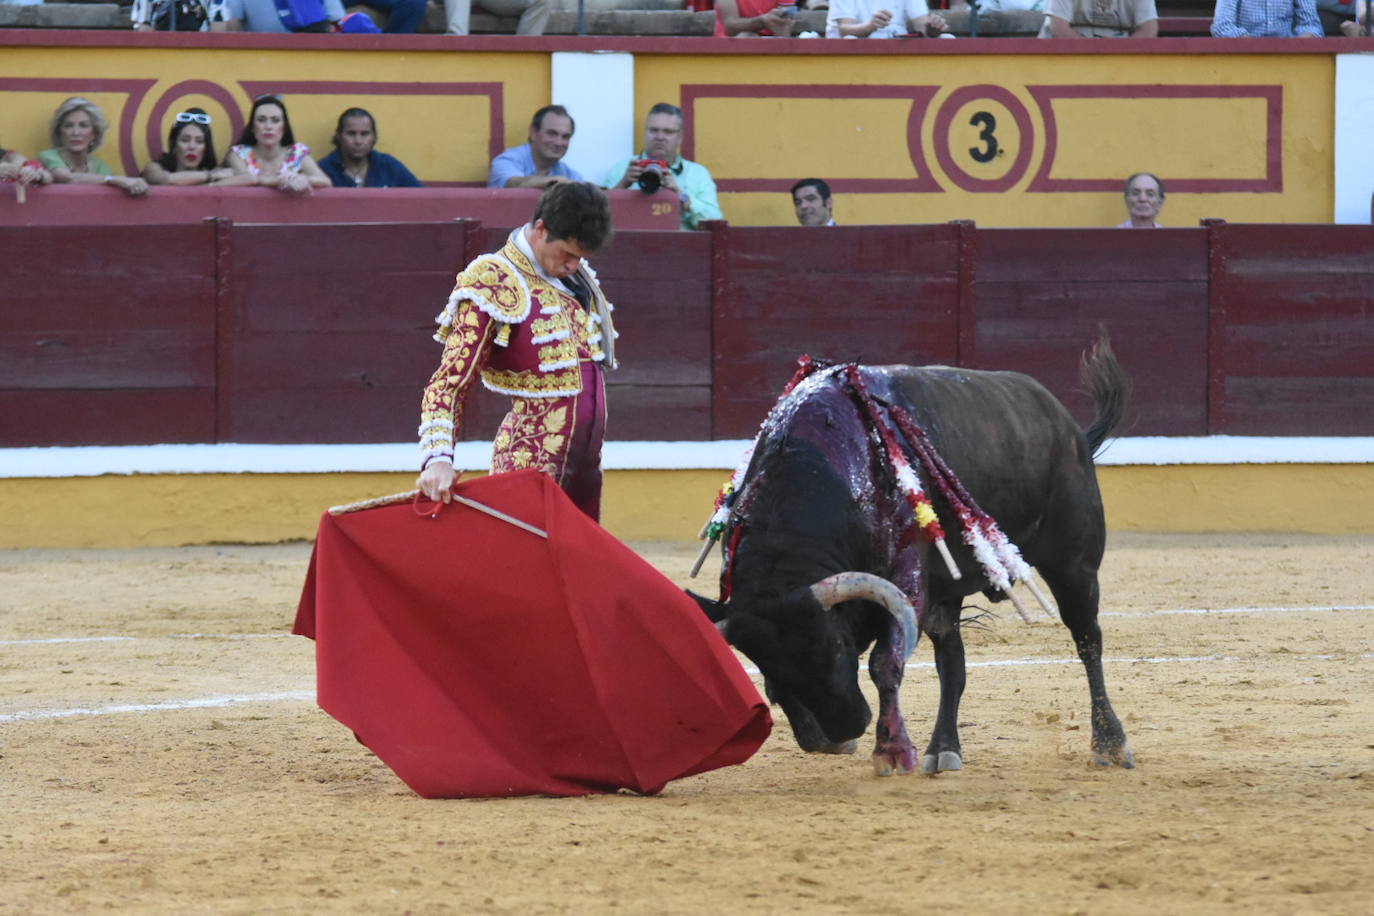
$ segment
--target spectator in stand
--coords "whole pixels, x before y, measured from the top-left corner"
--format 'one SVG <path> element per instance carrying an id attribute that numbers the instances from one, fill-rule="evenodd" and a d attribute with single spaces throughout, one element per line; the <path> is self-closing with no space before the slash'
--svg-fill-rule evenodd
<path id="1" fill-rule="evenodd" d="M 549 0 L 479 0 L 476 4 L 479 8 L 494 15 L 508 17 L 519 16 L 515 35 L 539 36 L 543 34 L 552 8 Z M 453 35 L 468 35 L 470 31 L 470 17 L 473 0 L 443 0 L 447 16 L 447 33 Z"/>
<path id="2" fill-rule="evenodd" d="M 716 19 L 714 37 L 790 37 L 796 21 L 797 7 L 795 3 L 779 3 L 775 0 L 715 0 Z"/>
<path id="3" fill-rule="evenodd" d="M 1323 37 L 1323 31 L 1314 0 L 1217 0 L 1211 27 L 1211 36 L 1224 38 L 1245 37 L 1295 37 L 1316 38 Z"/>
<path id="4" fill-rule="evenodd" d="M 318 163 L 320 168 L 331 180 L 335 187 L 354 188 L 364 187 L 368 188 L 423 187 L 422 183 L 398 159 L 375 150 L 378 137 L 375 119 L 368 111 L 360 108 L 349 108 L 340 115 L 332 140 L 335 150 Z"/>
<path id="5" fill-rule="evenodd" d="M 575 127 L 572 117 L 562 105 L 548 105 L 535 112 L 530 125 L 527 144 L 505 150 L 491 162 L 487 187 L 492 188 L 543 188 L 561 181 L 584 181 L 581 175 L 561 161 L 567 152 Z"/>
<path id="6" fill-rule="evenodd" d="M 1346 23 L 1350 23 L 1354 30 L 1358 29 L 1356 22 L 1356 8 L 1363 5 L 1364 0 L 1316 0 L 1315 7 L 1325 35 L 1330 36 L 1349 35 L 1353 33 L 1347 31 Z"/>
<path id="7" fill-rule="evenodd" d="M 1158 15 L 1155 0 L 1047 0 L 1044 8 L 1046 13 L 1045 23 L 1039 34 L 1039 38 L 1158 37 Z"/>
<path id="8" fill-rule="evenodd" d="M 827 15 L 825 38 L 896 38 L 908 34 L 917 34 L 929 37 L 955 37 L 948 33 L 946 20 L 939 14 L 931 13 L 925 0 L 899 0 L 900 17 L 883 6 L 883 0 L 834 0 Z"/>
<path id="9" fill-rule="evenodd" d="M 161 156 L 145 165 L 142 171 L 143 178 L 151 185 L 207 185 L 228 180 L 235 175 L 230 168 L 217 166 L 218 160 L 211 131 L 211 116 L 200 108 L 191 108 L 176 115 L 168 136 L 167 149 Z"/>
<path id="10" fill-rule="evenodd" d="M 803 226 L 813 227 L 837 225 L 833 217 L 833 202 L 830 188 L 825 181 L 817 178 L 806 178 L 795 183 L 790 190 L 798 223 Z"/>
<path id="11" fill-rule="evenodd" d="M 659 188 L 678 194 L 680 205 L 680 225 L 682 229 L 697 229 L 701 221 L 722 219 L 715 183 L 708 169 L 698 163 L 682 158 L 680 154 L 684 121 L 682 110 L 678 106 L 660 102 L 650 109 L 645 126 L 645 145 L 641 156 L 624 160 L 609 169 L 605 184 L 610 189 L 626 189 L 639 183 L 648 163 L 654 159 L 668 164 L 668 169 L 660 171 Z"/>
<path id="12" fill-rule="evenodd" d="M 100 183 L 113 185 L 131 196 L 139 196 L 147 193 L 148 183 L 141 178 L 114 174 L 107 164 L 91 154 L 102 144 L 108 125 L 102 111 L 97 105 L 82 97 L 71 97 L 64 101 L 55 112 L 50 127 L 50 136 L 54 147 L 39 153 L 38 160 L 51 174 L 55 183 L 93 184 Z"/>
<path id="13" fill-rule="evenodd" d="M 309 147 L 302 143 L 296 143 L 284 102 L 277 96 L 268 94 L 255 99 L 237 145 L 232 146 L 224 164 L 234 171 L 238 183 L 266 186 L 292 193 L 309 193 L 312 189 L 332 186 L 331 182 L 310 155 Z"/>
<path id="14" fill-rule="evenodd" d="M 1365 35 L 1365 26 L 1367 15 L 1370 11 L 1365 0 L 1354 0 L 1355 8 L 1354 18 L 1340 21 L 1338 26 L 1340 34 L 1346 37 L 1359 37 Z"/>
<path id="15" fill-rule="evenodd" d="M 0 181 L 15 182 L 24 187 L 52 183 L 52 175 L 39 161 L 28 159 L 16 150 L 6 150 L 0 147 Z"/>
<path id="16" fill-rule="evenodd" d="M 360 0 L 361 4 L 384 13 L 387 17 L 384 32 L 390 34 L 415 34 L 425 18 L 427 0 Z"/>
<path id="17" fill-rule="evenodd" d="M 1156 176 L 1150 173 L 1135 173 L 1125 181 L 1124 196 L 1129 218 L 1116 228 L 1161 228 L 1156 220 L 1164 204 L 1165 198 L 1165 190 L 1162 181 Z"/>
<path id="18" fill-rule="evenodd" d="M 258 33 L 288 33 L 293 32 L 283 24 L 274 0 L 213 0 L 210 11 L 210 32 L 243 31 Z M 332 31 L 332 24 L 342 20 L 345 15 L 342 0 L 322 0 L 326 18 L 320 28 L 312 27 L 301 31 Z"/>

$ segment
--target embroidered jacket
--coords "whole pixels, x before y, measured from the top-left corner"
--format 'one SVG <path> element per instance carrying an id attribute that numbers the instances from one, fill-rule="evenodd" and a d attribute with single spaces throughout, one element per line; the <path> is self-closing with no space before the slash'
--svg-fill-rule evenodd
<path id="1" fill-rule="evenodd" d="M 498 253 L 479 256 L 458 275 L 453 293 L 437 320 L 435 339 L 445 345 L 440 365 L 430 380 L 423 396 L 419 431 L 422 467 L 436 457 L 451 459 L 461 423 L 464 400 L 477 377 L 490 390 L 520 398 L 572 397 L 581 393 L 580 361 L 606 362 L 602 341 L 617 335 L 610 325 L 608 303 L 604 329 L 601 315 L 583 308 L 576 298 L 543 278 L 516 244 L 513 236 Z M 586 268 L 594 286 L 596 277 Z"/>

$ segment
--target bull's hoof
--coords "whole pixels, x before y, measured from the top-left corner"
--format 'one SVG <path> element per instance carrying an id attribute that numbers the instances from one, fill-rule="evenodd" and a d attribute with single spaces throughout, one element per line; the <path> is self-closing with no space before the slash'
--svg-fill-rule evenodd
<path id="1" fill-rule="evenodd" d="M 875 775 L 881 777 L 896 775 L 905 775 L 913 772 L 916 767 L 915 752 L 914 748 L 889 752 L 883 751 L 875 751 L 872 758 Z"/>
<path id="2" fill-rule="evenodd" d="M 1135 765 L 1134 754 L 1129 742 L 1124 740 L 1119 747 L 1112 749 L 1094 749 L 1092 759 L 1095 766 L 1105 767 L 1118 766 L 1124 769 L 1133 769 Z"/>
<path id="3" fill-rule="evenodd" d="M 830 743 L 818 746 L 811 750 L 812 753 L 818 753 L 840 755 L 850 755 L 855 753 L 858 748 L 858 739 L 850 739 L 850 740 L 838 743 Z"/>
<path id="4" fill-rule="evenodd" d="M 960 753 L 953 751 L 943 751 L 938 754 L 928 754 L 922 757 L 922 771 L 925 775 L 934 776 L 941 772 L 962 770 L 962 759 Z"/>

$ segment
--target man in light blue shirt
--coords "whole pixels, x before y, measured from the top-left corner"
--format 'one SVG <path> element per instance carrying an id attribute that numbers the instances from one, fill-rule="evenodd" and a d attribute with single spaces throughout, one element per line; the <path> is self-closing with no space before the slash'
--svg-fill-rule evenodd
<path id="1" fill-rule="evenodd" d="M 573 119 L 562 105 L 549 105 L 537 110 L 531 121 L 528 144 L 502 151 L 491 163 L 487 188 L 544 188 L 561 180 L 582 181 L 581 175 L 561 161 L 567 152 L 575 127 Z"/>
<path id="2" fill-rule="evenodd" d="M 216 0 L 210 4 L 211 31 L 243 31 L 259 33 L 287 33 L 291 31 L 284 26 L 278 13 L 274 0 Z M 344 17 L 345 11 L 341 0 L 322 0 L 326 17 L 325 22 L 336 23 Z"/>
<path id="3" fill-rule="evenodd" d="M 671 192 L 678 196 L 681 209 L 680 225 L 682 229 L 696 229 L 702 221 L 724 219 L 718 203 L 715 183 L 709 171 L 703 165 L 681 158 L 680 149 L 683 138 L 683 113 L 679 107 L 666 103 L 658 103 L 651 108 L 646 121 L 644 150 L 640 156 L 624 160 L 612 167 L 606 177 L 606 188 L 623 189 L 641 185 L 640 181 L 647 169 L 641 163 L 647 160 L 659 160 L 669 164 L 669 168 L 660 173 L 658 193 Z"/>
<path id="4" fill-rule="evenodd" d="M 1212 37 L 1323 37 L 1324 33 L 1314 0 L 1217 0 L 1211 30 Z"/>

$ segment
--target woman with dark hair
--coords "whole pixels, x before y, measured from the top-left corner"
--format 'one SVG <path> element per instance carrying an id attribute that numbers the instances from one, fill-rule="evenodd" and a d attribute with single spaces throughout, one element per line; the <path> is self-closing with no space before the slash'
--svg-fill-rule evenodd
<path id="1" fill-rule="evenodd" d="M 216 166 L 217 159 L 211 128 L 212 117 L 201 108 L 193 107 L 177 114 L 169 133 L 166 151 L 158 158 L 146 164 L 141 172 L 150 185 L 205 185 L 222 182 L 233 177 L 232 169 Z"/>
<path id="2" fill-rule="evenodd" d="M 92 154 L 102 143 L 108 124 L 99 106 L 82 97 L 72 97 L 65 100 L 54 113 L 50 126 L 50 137 L 54 146 L 39 153 L 38 160 L 51 174 L 55 183 L 100 183 L 113 185 L 131 196 L 138 196 L 146 193 L 149 184 L 141 178 L 114 174 L 108 165 Z"/>
<path id="3" fill-rule="evenodd" d="M 296 143 L 284 102 L 276 95 L 263 95 L 254 100 L 243 132 L 226 157 L 225 164 L 238 177 L 251 176 L 254 184 L 294 193 L 307 193 L 317 187 L 329 187 L 331 182 L 310 155 L 309 147 L 302 143 Z"/>

